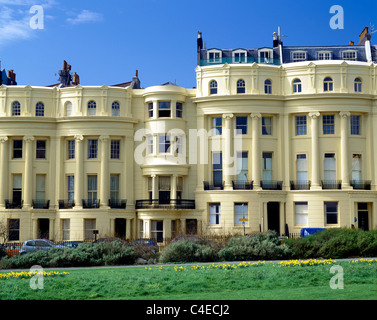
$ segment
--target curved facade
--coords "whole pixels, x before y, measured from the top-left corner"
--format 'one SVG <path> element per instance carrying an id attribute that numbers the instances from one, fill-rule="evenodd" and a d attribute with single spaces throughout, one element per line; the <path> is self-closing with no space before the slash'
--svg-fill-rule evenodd
<path id="1" fill-rule="evenodd" d="M 353 47 L 302 48 L 285 47 L 277 40 L 272 48 L 223 50 L 198 48 L 197 85 L 196 89 L 186 89 L 169 83 L 142 89 L 129 83 L 115 86 L 84 86 L 78 85 L 42 87 L 0 85 L 0 216 L 9 241 L 22 241 L 33 238 L 45 237 L 54 240 L 89 240 L 94 238 L 94 231 L 98 231 L 97 237 L 152 238 L 159 242 L 183 233 L 250 233 L 272 229 L 282 234 L 297 233 L 304 227 L 353 227 L 369 230 L 377 228 L 377 180 L 376 163 L 377 155 L 376 78 L 375 47 L 370 47 L 368 36 L 365 44 Z"/>

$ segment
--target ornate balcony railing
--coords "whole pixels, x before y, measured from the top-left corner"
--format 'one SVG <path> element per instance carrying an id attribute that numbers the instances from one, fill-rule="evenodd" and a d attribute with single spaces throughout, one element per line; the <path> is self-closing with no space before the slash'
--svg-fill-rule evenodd
<path id="1" fill-rule="evenodd" d="M 113 209 L 126 209 L 126 206 L 127 200 L 123 199 L 119 200 L 115 200 L 109 199 L 108 202 L 109 207 Z"/>
<path id="2" fill-rule="evenodd" d="M 371 180 L 352 180 L 351 179 L 350 184 L 353 188 L 353 189 L 358 190 L 371 190 Z"/>
<path id="3" fill-rule="evenodd" d="M 261 181 L 260 182 L 260 186 L 261 186 L 263 190 L 282 190 L 282 187 L 283 181 L 267 180 L 263 180 Z"/>
<path id="4" fill-rule="evenodd" d="M 195 200 L 179 199 L 162 200 L 156 199 L 148 199 L 144 200 L 136 200 L 135 208 L 138 209 L 171 209 L 175 210 L 184 209 L 195 209 Z"/>
<path id="5" fill-rule="evenodd" d="M 223 190 L 224 188 L 224 182 L 217 182 L 203 181 L 204 189 L 205 190 Z"/>
<path id="6" fill-rule="evenodd" d="M 201 59 L 200 62 L 200 66 L 206 66 L 229 63 L 230 64 L 250 64 L 255 63 L 260 64 L 279 65 L 281 64 L 280 59 L 276 59 L 260 57 L 250 57 L 238 59 L 239 58 L 229 57 L 221 57 L 223 58 L 207 59 Z"/>
<path id="7" fill-rule="evenodd" d="M 32 205 L 34 209 L 49 209 L 50 200 L 41 200 L 35 199 L 33 200 L 32 201 Z"/>
<path id="8" fill-rule="evenodd" d="M 84 209 L 97 208 L 101 207 L 100 206 L 100 200 L 98 199 L 94 200 L 90 199 L 82 199 L 82 205 Z"/>
<path id="9" fill-rule="evenodd" d="M 340 180 L 321 180 L 322 189 L 341 189 L 341 185 L 342 181 Z"/>
<path id="10" fill-rule="evenodd" d="M 232 181 L 233 190 L 253 190 L 253 181 Z"/>
<path id="11" fill-rule="evenodd" d="M 60 209 L 72 209 L 75 205 L 74 200 L 58 200 L 59 208 Z"/>
<path id="12" fill-rule="evenodd" d="M 295 181 L 290 181 L 290 186 L 291 190 L 310 190 L 311 182 L 310 180 L 297 180 Z"/>
<path id="13" fill-rule="evenodd" d="M 23 200 L 19 201 L 11 201 L 7 199 L 6 201 L 5 199 L 5 209 L 22 209 L 23 205 Z"/>

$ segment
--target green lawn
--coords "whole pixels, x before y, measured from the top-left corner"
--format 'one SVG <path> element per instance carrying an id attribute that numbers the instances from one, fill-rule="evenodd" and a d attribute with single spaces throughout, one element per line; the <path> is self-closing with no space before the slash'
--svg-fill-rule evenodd
<path id="1" fill-rule="evenodd" d="M 0 279 L 0 300 L 24 299 L 53 300 L 89 300 L 98 299 L 102 300 L 139 299 L 167 300 L 171 299 L 182 300 L 236 300 L 245 299 L 249 300 L 266 299 L 270 300 L 279 299 L 306 299 L 310 300 L 317 299 L 327 300 L 332 299 L 377 299 L 377 260 L 365 261 L 351 262 L 347 261 L 309 265 L 308 263 L 299 265 L 293 262 L 284 266 L 277 263 L 259 263 L 254 265 L 246 264 L 240 265 L 231 263 L 194 266 L 190 265 L 111 268 L 100 268 L 65 270 L 70 274 L 62 276 L 44 276 L 44 290 L 32 290 L 29 285 L 30 279 Z M 343 268 L 344 276 L 344 289 L 334 290 L 330 288 L 330 279 L 336 275 L 329 272 L 332 265 L 338 265 Z"/>

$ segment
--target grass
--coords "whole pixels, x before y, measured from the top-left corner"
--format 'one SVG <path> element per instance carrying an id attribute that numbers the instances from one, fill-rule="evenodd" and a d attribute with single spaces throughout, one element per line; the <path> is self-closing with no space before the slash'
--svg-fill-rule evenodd
<path id="1" fill-rule="evenodd" d="M 363 259 L 352 261 L 322 261 L 317 260 L 293 261 L 286 263 L 237 263 L 197 265 L 161 266 L 110 268 L 75 269 L 63 270 L 70 274 L 44 277 L 44 290 L 31 290 L 29 284 L 31 279 L 25 278 L 7 277 L 0 281 L 0 300 L 34 299 L 39 300 L 129 300 L 133 299 L 146 300 L 244 300 L 256 300 L 260 299 L 277 300 L 287 299 L 292 300 L 304 299 L 309 300 L 346 300 L 377 300 L 377 259 L 369 260 Z M 330 279 L 336 275 L 329 272 L 332 265 L 338 265 L 343 268 L 344 276 L 344 289 L 334 290 L 330 288 Z"/>

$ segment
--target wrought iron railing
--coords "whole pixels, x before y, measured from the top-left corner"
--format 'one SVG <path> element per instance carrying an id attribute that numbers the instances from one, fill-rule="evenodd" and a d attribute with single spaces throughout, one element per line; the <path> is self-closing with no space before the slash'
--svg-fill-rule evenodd
<path id="1" fill-rule="evenodd" d="M 135 208 L 138 209 L 152 209 L 150 208 L 157 209 L 159 208 L 164 209 L 172 209 L 176 210 L 183 209 L 195 209 L 195 200 L 181 199 L 171 199 L 167 201 L 166 199 L 162 200 L 156 199 L 146 199 L 142 200 L 136 200 Z"/>

